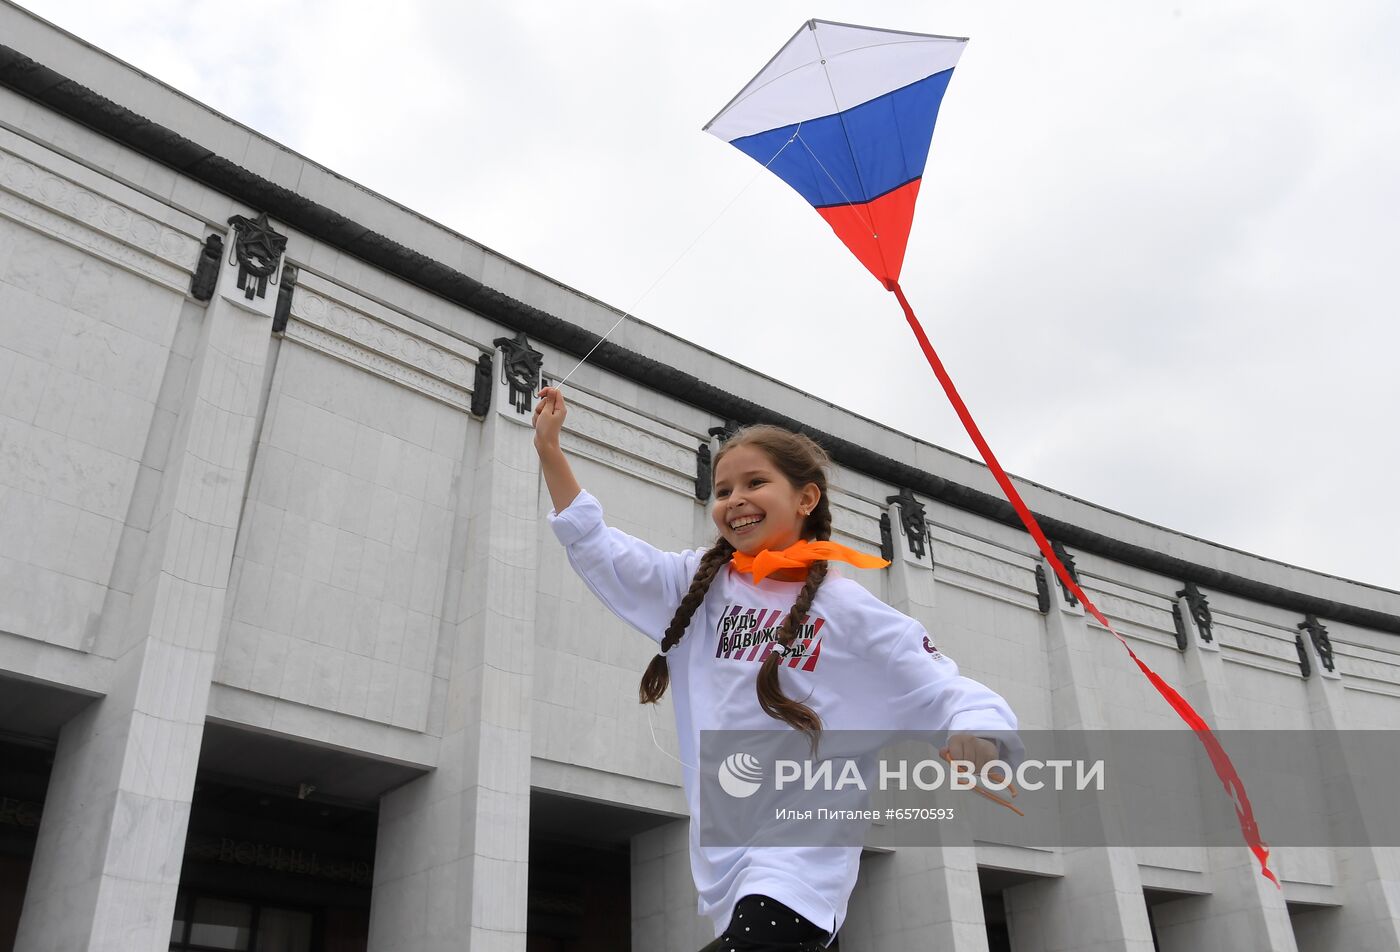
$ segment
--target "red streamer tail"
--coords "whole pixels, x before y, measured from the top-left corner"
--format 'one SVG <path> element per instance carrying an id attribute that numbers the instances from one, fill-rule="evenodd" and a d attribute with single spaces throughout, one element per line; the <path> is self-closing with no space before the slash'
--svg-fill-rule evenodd
<path id="1" fill-rule="evenodd" d="M 1282 888 L 1268 865 L 1269 848 L 1261 839 L 1250 801 L 1238 772 L 1209 725 L 1176 690 L 1141 660 L 1084 592 L 1055 554 L 1049 541 L 988 445 L 931 344 L 897 281 L 890 281 L 887 286 L 895 294 L 928 361 L 965 428 L 1009 501 L 1059 579 L 1094 618 L 1118 639 L 1142 673 L 1173 709 L 1192 729 L 1205 748 L 1215 772 L 1233 803 L 1243 837 L 1259 863 L 1262 876 Z"/>

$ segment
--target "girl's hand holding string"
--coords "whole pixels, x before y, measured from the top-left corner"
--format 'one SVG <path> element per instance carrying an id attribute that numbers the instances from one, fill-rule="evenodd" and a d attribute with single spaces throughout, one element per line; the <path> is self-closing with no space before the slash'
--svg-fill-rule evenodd
<path id="1" fill-rule="evenodd" d="M 559 443 L 559 435 L 567 412 L 564 400 L 559 390 L 554 387 L 543 387 L 537 395 L 540 399 L 533 412 L 532 425 L 536 431 L 534 441 L 537 449 L 558 447 Z"/>
<path id="2" fill-rule="evenodd" d="M 996 759 L 998 751 L 996 744 L 990 740 L 964 733 L 949 735 L 947 744 L 939 752 L 940 757 L 951 765 L 955 761 L 972 764 L 972 775 L 979 775 L 986 764 Z M 1005 799 L 979 785 L 975 785 L 972 789 L 981 796 L 1010 809 L 1019 815 L 1024 816 L 1023 812 Z M 988 778 L 999 783 L 1004 779 L 1000 770 L 990 773 Z M 1014 784 L 1009 784 L 1007 788 L 1010 798 L 1015 798 L 1018 792 Z"/>
<path id="3" fill-rule="evenodd" d="M 987 763 L 997 758 L 998 749 L 996 744 L 991 740 L 966 733 L 955 733 L 948 736 L 946 745 L 940 750 L 940 754 L 948 754 L 945 759 L 972 762 L 974 773 L 980 772 Z"/>
<path id="4" fill-rule="evenodd" d="M 562 513 L 578 495 L 581 489 L 560 446 L 560 432 L 567 412 L 562 395 L 557 387 L 543 387 L 537 394 L 541 399 L 533 411 L 532 424 L 535 431 L 534 444 L 540 459 L 542 473 L 556 511 Z"/>

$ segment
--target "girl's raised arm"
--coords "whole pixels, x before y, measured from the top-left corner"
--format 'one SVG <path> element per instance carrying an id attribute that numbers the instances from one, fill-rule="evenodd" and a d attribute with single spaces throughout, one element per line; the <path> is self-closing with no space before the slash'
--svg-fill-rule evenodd
<path id="1" fill-rule="evenodd" d="M 563 399 L 556 388 L 544 387 L 540 392 L 541 400 L 534 414 L 535 444 L 555 510 L 547 518 L 557 538 L 564 544 L 571 566 L 605 606 L 656 642 L 660 641 L 695 571 L 700 556 L 696 551 L 664 552 L 605 523 L 600 502 L 580 487 L 559 444 L 559 433 L 566 413 Z"/>
<path id="2" fill-rule="evenodd" d="M 560 446 L 559 437 L 567 411 L 562 395 L 557 388 L 543 387 L 539 393 L 540 401 L 535 408 L 532 421 L 535 431 L 534 443 L 541 462 L 541 469 L 551 496 L 556 512 L 563 512 L 577 496 L 581 489 Z"/>

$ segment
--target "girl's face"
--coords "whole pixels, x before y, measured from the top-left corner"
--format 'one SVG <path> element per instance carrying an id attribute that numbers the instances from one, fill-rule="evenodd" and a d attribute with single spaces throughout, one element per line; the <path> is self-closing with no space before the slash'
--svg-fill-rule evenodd
<path id="1" fill-rule="evenodd" d="M 721 535 L 737 549 L 747 555 L 754 555 L 764 549 L 781 549 L 799 540 L 806 515 L 814 509 L 821 493 L 815 482 L 799 488 L 793 486 L 764 450 L 752 445 L 742 445 L 726 452 L 720 459 L 715 470 L 715 500 L 712 516 Z"/>

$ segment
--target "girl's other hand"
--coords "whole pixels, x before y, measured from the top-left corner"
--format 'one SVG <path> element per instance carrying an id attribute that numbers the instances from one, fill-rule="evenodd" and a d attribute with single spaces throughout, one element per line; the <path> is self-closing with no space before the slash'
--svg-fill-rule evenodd
<path id="1" fill-rule="evenodd" d="M 559 443 L 559 436 L 567 411 L 563 397 L 556 387 L 543 387 L 537 395 L 540 399 L 533 412 L 532 425 L 536 431 L 534 441 L 537 448 L 550 447 L 557 447 Z"/>
<path id="2" fill-rule="evenodd" d="M 939 751 L 947 760 L 970 762 L 973 766 L 973 773 L 979 774 L 987 763 L 996 759 L 998 752 L 997 745 L 990 740 L 965 733 L 957 733 L 949 736 L 945 747 Z M 993 780 L 1000 780 L 1000 776 L 993 776 Z"/>

